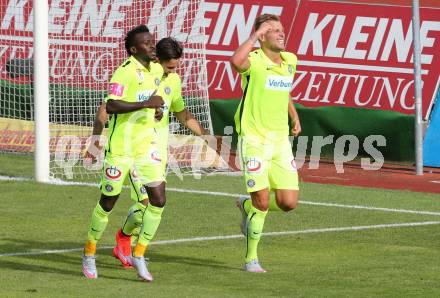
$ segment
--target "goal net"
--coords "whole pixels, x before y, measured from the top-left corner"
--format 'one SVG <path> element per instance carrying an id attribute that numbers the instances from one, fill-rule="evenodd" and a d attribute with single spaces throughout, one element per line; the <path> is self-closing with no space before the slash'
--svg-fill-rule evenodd
<path id="1" fill-rule="evenodd" d="M 49 63 L 50 93 L 48 97 L 50 109 L 50 172 L 52 177 L 75 179 L 97 176 L 102 165 L 102 156 L 94 163 L 87 163 L 83 156 L 88 144 L 97 108 L 105 97 L 109 79 L 114 71 L 127 57 L 123 40 L 127 31 L 140 24 L 146 24 L 157 40 L 170 35 L 180 41 L 184 48 L 184 54 L 179 71 L 182 79 L 182 93 L 187 107 L 208 131 L 212 132 L 208 98 L 204 25 L 203 23 L 203 0 L 76 0 L 68 2 L 49 0 Z M 32 82 L 39 79 L 33 76 L 33 22 L 32 1 L 0 0 L 0 33 L 2 41 L 0 49 L 0 152 L 29 153 L 34 152 L 34 110 Z M 190 137 L 190 132 L 171 116 L 170 133 L 169 167 L 174 171 L 185 172 L 218 166 L 218 159 L 200 138 Z M 101 144 L 105 144 L 104 136 Z"/>

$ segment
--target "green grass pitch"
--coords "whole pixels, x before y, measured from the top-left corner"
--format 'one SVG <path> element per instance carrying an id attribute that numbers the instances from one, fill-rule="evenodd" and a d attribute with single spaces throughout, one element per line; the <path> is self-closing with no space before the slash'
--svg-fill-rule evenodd
<path id="1" fill-rule="evenodd" d="M 125 190 L 111 215 L 107 229 L 99 243 L 97 263 L 99 275 L 98 280 L 87 280 L 81 273 L 81 249 L 85 240 L 91 212 L 99 196 L 97 187 L 44 185 L 29 181 L 0 181 L 1 214 L 0 219 L 0 297 L 260 297 L 440 297 L 440 197 L 433 194 L 301 183 L 301 204 L 298 209 L 288 214 L 272 212 L 268 215 L 259 251 L 260 260 L 268 274 L 250 274 L 243 271 L 244 238 L 239 236 L 240 215 L 236 207 L 234 193 L 244 193 L 243 177 L 223 176 L 203 176 L 201 181 L 186 175 L 182 181 L 175 177 L 168 177 L 168 202 L 156 238 L 146 255 L 151 260 L 150 269 L 156 280 L 150 284 L 138 281 L 134 270 L 124 270 L 111 254 L 115 231 L 122 224 L 130 204 L 129 191 Z M 24 156 L 4 155 L 0 156 L 0 175 L 32 176 L 32 158 Z M 211 194 L 207 192 L 221 192 L 224 194 Z M 55 254 L 50 250 L 63 250 Z M 401 210 L 420 211 L 410 213 Z M 183 189 L 189 192 L 177 192 Z"/>

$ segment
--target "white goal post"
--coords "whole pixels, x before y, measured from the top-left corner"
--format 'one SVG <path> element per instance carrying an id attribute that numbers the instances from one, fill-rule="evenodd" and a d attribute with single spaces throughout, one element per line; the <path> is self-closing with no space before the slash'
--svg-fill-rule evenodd
<path id="1" fill-rule="evenodd" d="M 58 0 L 36 1 L 0 0 L 2 37 L 8 47 L 1 59 L 0 94 L 0 126 L 5 126 L 16 134 L 19 141 L 0 145 L 0 152 L 29 153 L 35 152 L 37 180 L 45 182 L 52 178 L 80 179 L 97 176 L 101 167 L 99 162 L 91 165 L 85 163 L 83 157 L 91 133 L 96 110 L 106 95 L 107 84 L 113 72 L 127 56 L 123 41 L 126 32 L 139 24 L 146 24 L 157 40 L 169 35 L 180 41 L 185 49 L 179 71 L 182 79 L 182 91 L 187 107 L 212 135 L 212 127 L 209 106 L 206 64 L 205 36 L 203 22 L 203 0 L 85 0 L 63 1 Z M 212 150 L 206 155 L 206 144 L 199 139 L 188 137 L 190 133 L 172 117 L 170 128 L 170 168 L 185 172 L 204 167 L 219 166 L 218 156 Z M 35 128 L 35 143 L 30 135 Z M 211 161 L 205 162 L 200 160 L 200 155 Z M 201 164 L 195 166 L 195 159 Z"/>
<path id="2" fill-rule="evenodd" d="M 49 183 L 50 174 L 49 167 L 50 161 L 49 138 L 49 81 L 48 52 L 49 48 L 48 35 L 48 3 L 45 1 L 34 0 L 34 43 L 34 72 L 33 77 L 38 79 L 34 80 L 35 125 L 35 177 L 38 182 Z"/>

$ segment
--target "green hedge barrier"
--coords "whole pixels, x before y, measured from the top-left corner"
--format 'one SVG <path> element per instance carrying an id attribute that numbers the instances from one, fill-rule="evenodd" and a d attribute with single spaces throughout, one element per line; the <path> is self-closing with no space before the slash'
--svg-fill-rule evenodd
<path id="1" fill-rule="evenodd" d="M 323 136 L 334 135 L 334 141 L 332 145 L 328 145 L 323 147 L 322 153 L 329 156 L 333 156 L 334 144 L 337 138 L 344 135 L 354 135 L 359 139 L 360 145 L 360 156 L 369 156 L 363 149 L 362 145 L 365 138 L 371 135 L 383 135 L 388 143 L 383 147 L 376 147 L 384 156 L 386 160 L 393 161 L 413 161 L 415 144 L 414 137 L 414 116 L 402 114 L 397 112 L 355 108 L 341 107 L 324 107 L 308 108 L 299 104 L 295 104 L 301 120 L 302 130 L 301 136 L 309 136 L 307 151 L 309 155 L 313 136 Z M 224 126 L 234 126 L 233 116 L 240 100 L 233 99 L 231 100 L 210 100 L 211 115 L 214 128 L 215 135 L 224 135 Z M 233 144 L 236 144 L 237 137 L 234 133 L 233 140 Z M 296 142 L 294 142 L 294 151 L 296 151 Z"/>

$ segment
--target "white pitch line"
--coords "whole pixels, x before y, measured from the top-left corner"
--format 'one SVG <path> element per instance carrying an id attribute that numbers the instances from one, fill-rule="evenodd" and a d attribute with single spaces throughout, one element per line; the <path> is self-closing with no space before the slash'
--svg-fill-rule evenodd
<path id="1" fill-rule="evenodd" d="M 423 211 L 411 210 L 401 209 L 387 208 L 375 207 L 356 205 L 349 205 L 341 204 L 329 203 L 315 202 L 307 201 L 303 201 L 299 200 L 300 205 L 301 203 L 311 205 L 315 205 L 333 207 L 345 208 L 358 209 L 372 210 L 377 211 L 391 212 L 404 213 L 414 214 L 427 215 L 431 215 L 440 216 L 440 212 Z"/>
<path id="2" fill-rule="evenodd" d="M 387 208 L 367 206 L 357 205 L 350 205 L 333 203 L 317 202 L 302 200 L 299 201 L 300 204 L 322 206 L 343 208 L 368 210 L 375 211 L 391 212 L 412 214 L 440 216 L 440 212 L 425 211 L 401 209 Z M 185 193 L 200 194 L 205 195 L 216 196 L 233 197 L 246 196 L 247 194 L 220 192 L 207 191 L 190 189 L 183 189 L 167 187 L 166 191 Z M 73 182 L 65 181 L 58 179 L 52 179 L 51 184 L 57 185 L 74 186 L 84 186 L 97 187 L 100 185 L 96 183 L 82 182 Z M 4 180 L 9 181 L 33 181 L 29 178 L 4 176 L 0 175 L 0 181 Z"/>
<path id="3" fill-rule="evenodd" d="M 32 181 L 33 179 L 25 177 L 18 177 L 8 176 L 0 175 L 0 181 Z"/>
<path id="4" fill-rule="evenodd" d="M 331 228 L 321 228 L 291 231 L 267 232 L 261 234 L 264 236 L 281 236 L 301 234 L 336 232 L 357 231 L 375 229 L 397 228 L 406 227 L 412 227 L 434 225 L 440 224 L 440 221 L 426 221 L 424 222 L 413 222 L 405 223 L 385 224 L 362 226 L 341 227 Z M 219 236 L 199 237 L 152 241 L 151 245 L 163 245 L 183 243 L 225 240 L 241 238 L 245 236 L 241 235 L 229 235 Z M 16 253 L 8 253 L 0 254 L 0 257 L 27 256 L 51 254 L 57 254 L 81 251 L 84 249 L 82 248 L 61 249 L 36 251 Z M 114 246 L 104 246 L 97 249 L 100 250 L 113 249 Z"/>
<path id="5" fill-rule="evenodd" d="M 309 201 L 305 201 L 300 199 L 298 204 L 314 205 L 332 207 L 360 209 L 389 212 L 406 213 L 428 215 L 433 215 L 440 216 L 440 212 L 423 211 L 400 209 L 387 208 L 356 205 L 351 205 L 331 203 L 317 202 Z M 187 189 L 167 188 L 168 191 L 186 193 L 203 194 L 217 196 L 238 197 L 248 195 L 246 194 L 231 193 L 219 192 L 203 191 L 197 190 Z"/>

